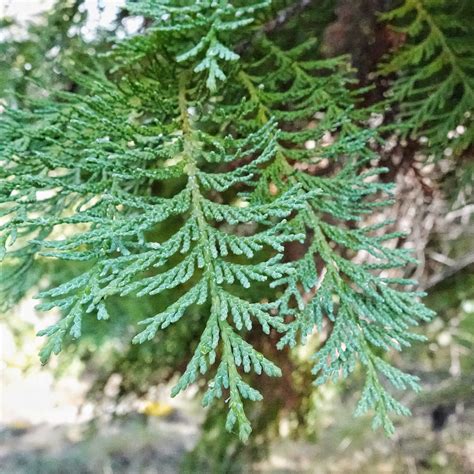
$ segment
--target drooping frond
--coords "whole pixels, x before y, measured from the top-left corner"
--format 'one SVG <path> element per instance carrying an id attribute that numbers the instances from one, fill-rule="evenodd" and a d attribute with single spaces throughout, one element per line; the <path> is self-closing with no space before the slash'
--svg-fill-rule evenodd
<path id="1" fill-rule="evenodd" d="M 57 287 L 42 292 L 40 309 L 60 308 L 64 316 L 59 322 L 41 332 L 49 338 L 41 354 L 43 362 L 59 351 L 65 336 L 80 337 L 83 317 L 108 318 L 107 301 L 112 296 L 135 295 L 139 297 L 173 291 L 175 300 L 143 321 L 144 329 L 133 339 L 137 344 L 151 339 L 159 329 L 164 329 L 183 317 L 188 307 L 211 301 L 208 323 L 189 366 L 178 385 L 179 389 L 185 388 L 214 364 L 221 344 L 221 360 L 212 391 L 213 397 L 225 387 L 231 394 L 229 427 L 238 421 L 242 438 L 251 431 L 243 412 L 241 397 L 259 399 L 258 392 L 245 385 L 236 367 L 276 375 L 279 371 L 236 333 L 230 321 L 239 329 L 252 327 L 252 320 L 268 333 L 271 329 L 284 330 L 282 320 L 271 313 L 280 303 L 263 304 L 242 299 L 229 293 L 228 285 L 247 287 L 254 282 L 270 282 L 289 274 L 293 269 L 282 261 L 283 243 L 303 238 L 285 226 L 276 224 L 302 205 L 297 193 L 290 190 L 273 203 L 254 205 L 238 198 L 238 204 L 217 203 L 207 195 L 209 189 L 224 189 L 248 183 L 275 154 L 277 130 L 274 122 L 241 139 L 212 134 L 196 128 L 189 109 L 197 107 L 196 113 L 206 113 L 192 98 L 185 70 L 176 70 L 181 77 L 169 104 L 169 120 L 166 124 L 153 120 L 140 123 L 135 119 L 142 114 L 158 117 L 162 115 L 160 102 L 152 106 L 159 83 L 149 89 L 152 96 L 134 94 L 132 77 L 118 84 L 92 82 L 90 95 L 76 99 L 74 95 L 47 111 L 37 110 L 35 125 L 20 132 L 21 119 L 27 114 L 13 112 L 2 122 L 7 140 L 2 148 L 2 199 L 8 220 L 2 227 L 5 243 L 12 245 L 15 236 L 27 237 L 26 243 L 9 253 L 10 260 L 22 259 L 40 251 L 43 256 L 90 263 L 86 272 Z M 243 237 L 215 227 L 222 221 L 234 226 L 251 222 L 259 226 L 255 234 Z M 158 241 L 152 236 L 169 219 L 182 223 L 173 235 Z M 152 189 L 171 180 L 181 180 L 177 192 L 165 197 L 153 195 Z M 249 158 L 254 160 L 227 173 L 210 172 L 206 164 L 212 161 L 213 167 Z M 267 249 L 265 258 L 256 258 L 263 249 Z"/>
<path id="2" fill-rule="evenodd" d="M 119 43 L 111 54 L 115 66 L 106 76 L 87 74 L 75 78 L 85 94 L 57 93 L 23 111 L 7 110 L 0 118 L 0 198 L 2 255 L 10 268 L 8 285 L 21 280 L 27 266 L 41 258 L 77 262 L 79 271 L 72 277 L 41 292 L 40 310 L 59 309 L 62 319 L 40 333 L 48 338 L 40 356 L 44 362 L 67 342 L 80 337 L 88 317 L 104 321 L 121 316 L 111 311 L 111 302 L 123 298 L 156 298 L 153 313 L 145 315 L 132 342 L 143 345 L 169 326 L 183 324 L 191 311 L 200 313 L 203 330 L 173 391 L 175 395 L 206 375 L 208 382 L 204 405 L 218 398 L 228 399 L 227 429 L 237 427 L 242 440 L 252 431 L 244 409 L 244 399 L 261 400 L 261 393 L 249 385 L 246 372 L 279 376 L 281 370 L 254 346 L 250 333 L 258 326 L 279 347 L 295 345 L 326 324 L 332 326 L 328 339 L 314 358 L 317 383 L 350 373 L 359 362 L 368 374 L 358 413 L 375 408 L 375 423 L 392 432 L 388 412 L 406 413 L 381 384 L 380 375 L 389 379 L 396 388 L 416 387 L 416 379 L 398 371 L 380 357 L 379 351 L 402 347 L 419 338 L 409 328 L 431 315 L 414 292 L 399 289 L 413 282 L 395 278 L 390 272 L 412 260 L 407 251 L 389 248 L 384 242 L 399 234 L 381 234 L 382 225 L 362 226 L 362 218 L 391 201 L 373 199 L 391 189 L 375 179 L 382 170 L 369 167 L 376 133 L 366 126 L 367 112 L 358 107 L 358 94 L 350 91 L 354 81 L 344 58 L 321 60 L 311 58 L 312 40 L 287 51 L 254 29 L 254 15 L 268 3 L 153 1 L 130 2 L 130 11 L 151 16 L 154 22 L 149 31 Z M 288 248 L 299 243 L 302 255 L 288 256 Z M 351 258 L 364 252 L 371 256 L 358 263 Z"/>
<path id="3" fill-rule="evenodd" d="M 364 109 L 355 109 L 357 98 L 346 87 L 351 81 L 343 58 L 330 60 L 305 60 L 304 55 L 311 47 L 311 42 L 289 51 L 284 51 L 267 39 L 259 42 L 260 57 L 254 63 L 242 67 L 237 76 L 247 89 L 250 100 L 235 107 L 236 121 L 248 130 L 259 127 L 272 117 L 277 119 L 282 130 L 275 159 L 263 172 L 253 196 L 257 201 L 269 199 L 297 183 L 310 197 L 295 221 L 309 238 L 303 257 L 294 263 L 296 272 L 282 279 L 288 286 L 286 312 L 295 314 L 278 346 L 296 345 L 298 333 L 303 340 L 317 328 L 321 331 L 324 319 L 329 319 L 334 327 L 322 349 L 314 355 L 317 384 L 351 373 L 359 361 L 364 367 L 368 376 L 357 413 L 362 413 L 371 408 L 375 409 L 374 425 L 382 425 L 389 434 L 394 429 L 387 413 L 406 414 L 406 409 L 394 401 L 379 380 L 380 376 L 388 378 L 397 389 L 405 383 L 412 388 L 416 387 L 415 378 L 398 372 L 376 355 L 381 350 L 399 349 L 421 338 L 410 331 L 410 327 L 430 318 L 432 313 L 416 300 L 419 294 L 399 289 L 414 282 L 385 276 L 383 272 L 414 261 L 407 251 L 388 248 L 384 243 L 398 234 L 380 233 L 386 223 L 370 226 L 357 225 L 365 214 L 372 213 L 376 207 L 390 202 L 370 199 L 380 193 L 390 194 L 390 187 L 373 180 L 383 169 L 364 169 L 366 160 L 373 155 L 368 142 L 375 136 L 373 131 L 364 129 Z M 371 256 L 370 263 L 357 263 L 347 256 L 364 251 Z M 329 165 L 339 171 L 328 175 L 326 169 Z"/>

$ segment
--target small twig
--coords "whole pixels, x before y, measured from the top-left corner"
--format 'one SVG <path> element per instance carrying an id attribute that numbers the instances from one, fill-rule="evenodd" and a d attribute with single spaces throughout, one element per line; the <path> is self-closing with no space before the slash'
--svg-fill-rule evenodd
<path id="1" fill-rule="evenodd" d="M 304 10 L 304 9 L 310 5 L 312 0 L 299 0 L 293 4 L 279 11 L 275 18 L 265 24 L 263 30 L 268 33 L 276 29 L 286 23 L 290 18 Z"/>
<path id="2" fill-rule="evenodd" d="M 429 289 L 435 286 L 450 277 L 461 271 L 470 265 L 474 263 L 474 251 L 464 256 L 449 267 L 446 271 L 434 276 L 427 281 L 426 285 L 422 288 L 425 290 Z"/>
<path id="3" fill-rule="evenodd" d="M 452 211 L 447 214 L 445 219 L 448 223 L 453 221 L 454 220 L 459 217 L 462 217 L 469 216 L 474 213 L 474 204 L 470 204 L 472 205 L 467 205 L 459 209 Z"/>
<path id="4" fill-rule="evenodd" d="M 302 11 L 306 8 L 311 4 L 313 0 L 300 0 L 295 2 L 291 5 L 279 11 L 273 19 L 262 25 L 260 32 L 266 34 L 271 32 L 285 24 L 291 18 Z M 235 47 L 235 51 L 240 54 L 252 43 L 249 39 L 245 39 Z"/>
<path id="5" fill-rule="evenodd" d="M 456 261 L 444 255 L 437 252 L 431 251 L 433 252 L 428 252 L 428 256 L 432 259 L 440 263 L 449 267 L 454 267 L 452 266 L 456 265 Z"/>

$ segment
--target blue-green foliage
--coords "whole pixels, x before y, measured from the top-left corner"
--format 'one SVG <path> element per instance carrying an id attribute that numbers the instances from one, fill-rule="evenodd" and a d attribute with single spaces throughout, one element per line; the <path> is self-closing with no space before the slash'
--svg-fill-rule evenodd
<path id="1" fill-rule="evenodd" d="M 459 155 L 474 142 L 474 34 L 473 17 L 474 11 L 471 2 L 463 0 L 448 1 L 442 0 L 403 0 L 396 8 L 382 15 L 382 20 L 386 21 L 401 36 L 402 46 L 395 50 L 385 63 L 381 65 L 380 72 L 385 75 L 398 74 L 390 87 L 389 100 L 399 111 L 400 125 L 405 134 L 415 138 L 427 137 L 430 148 L 438 155 L 448 146 L 453 154 Z"/>
<path id="2" fill-rule="evenodd" d="M 418 300 L 419 293 L 399 289 L 414 283 L 389 276 L 389 272 L 412 261 L 408 252 L 387 247 L 384 242 L 399 235 L 381 232 L 383 224 L 364 226 L 361 219 L 389 202 L 372 198 L 391 189 L 373 178 L 383 170 L 370 168 L 372 131 L 365 128 L 366 112 L 357 108 L 357 94 L 349 91 L 352 80 L 344 58 L 324 60 L 306 59 L 311 55 L 312 41 L 286 52 L 254 29 L 253 13 L 266 5 L 266 1 L 240 7 L 226 2 L 132 2 L 131 10 L 157 19 L 150 32 L 122 42 L 112 54 L 117 64 L 107 77 L 91 74 L 76 78 L 88 94 L 58 93 L 24 111 L 9 110 L 0 118 L 0 202 L 3 257 L 12 270 L 4 285 L 21 280 L 30 262 L 43 258 L 78 261 L 85 270 L 66 282 L 41 292 L 39 310 L 60 309 L 61 320 L 39 333 L 48 339 L 40 355 L 43 363 L 67 341 L 80 337 L 84 319 L 125 317 L 110 312 L 109 299 L 163 295 L 154 314 L 145 315 L 133 343 L 144 344 L 159 332 L 185 318 L 192 307 L 200 310 L 204 328 L 188 364 L 172 392 L 174 396 L 209 372 L 205 406 L 217 398 L 228 399 L 227 430 L 237 426 L 240 437 L 245 440 L 252 430 L 244 411 L 244 400 L 261 400 L 261 393 L 246 382 L 246 372 L 279 377 L 280 369 L 249 343 L 249 333 L 257 326 L 281 347 L 301 343 L 323 325 L 331 328 L 326 342 L 313 358 L 317 384 L 349 374 L 360 362 L 368 376 L 357 413 L 375 409 L 375 424 L 394 431 L 388 413 L 408 413 L 386 390 L 380 375 L 399 389 L 417 388 L 416 378 L 399 372 L 380 357 L 381 350 L 399 349 L 420 338 L 408 329 L 431 314 Z M 299 258 L 288 258 L 285 249 L 298 243 L 304 250 Z M 350 256 L 363 251 L 371 255 L 371 263 L 355 263 Z M 248 42 L 239 60 L 233 56 L 242 37 Z"/>
<path id="3" fill-rule="evenodd" d="M 216 90 L 218 81 L 226 81 L 225 64 L 237 61 L 240 57 L 233 47 L 239 39 L 243 40 L 242 32 L 248 31 L 248 26 L 254 23 L 255 13 L 269 6 L 271 1 L 265 0 L 250 2 L 233 2 L 213 0 L 195 1 L 184 0 L 180 1 L 157 1 L 151 0 L 128 3 L 131 12 L 157 19 L 151 31 L 164 32 L 172 32 L 175 38 L 180 40 L 183 48 L 176 57 L 177 62 L 186 64 L 193 63 L 193 72 L 205 72 L 207 76 L 206 85 L 212 91 Z"/>
<path id="4" fill-rule="evenodd" d="M 312 41 L 286 52 L 264 39 L 258 45 L 259 55 L 255 62 L 242 67 L 239 76 L 251 99 L 236 107 L 235 122 L 249 130 L 260 126 L 272 117 L 276 117 L 282 130 L 276 158 L 263 172 L 253 196 L 255 201 L 264 200 L 272 184 L 283 192 L 297 183 L 308 196 L 305 207 L 292 222 L 310 237 L 304 255 L 294 263 L 296 272 L 282 279 L 288 288 L 284 301 L 285 312 L 295 315 L 277 346 L 296 345 L 298 333 L 303 340 L 317 328 L 321 330 L 326 317 L 334 324 L 331 333 L 324 345 L 314 356 L 314 371 L 317 384 L 348 375 L 359 361 L 364 367 L 367 375 L 365 387 L 357 413 L 361 414 L 373 407 L 376 412 L 375 425 L 382 424 L 389 434 L 394 430 L 387 413 L 406 414 L 406 409 L 393 400 L 380 381 L 377 374 L 383 375 L 397 388 L 417 388 L 415 377 L 401 373 L 380 359 L 377 354 L 380 350 L 399 349 L 423 338 L 410 332 L 409 327 L 430 318 L 430 311 L 417 301 L 418 293 L 397 289 L 415 282 L 380 275 L 381 271 L 405 265 L 413 260 L 408 251 L 388 248 L 384 242 L 400 235 L 389 233 L 372 235 L 389 223 L 357 227 L 353 225 L 386 201 L 369 201 L 365 198 L 381 192 L 389 194 L 391 187 L 370 179 L 384 169 L 364 169 L 366 161 L 373 155 L 368 144 L 374 133 L 360 127 L 366 112 L 353 109 L 357 98 L 346 88 L 351 78 L 344 72 L 347 67 L 344 58 L 329 60 L 305 60 L 303 55 L 313 47 Z M 331 176 L 318 176 L 311 172 L 311 166 L 317 167 L 324 159 L 334 163 L 344 158 L 342 168 Z M 371 257 L 371 263 L 357 264 L 347 257 L 352 252 L 366 251 Z M 329 131 L 334 135 L 330 140 L 323 138 Z"/>

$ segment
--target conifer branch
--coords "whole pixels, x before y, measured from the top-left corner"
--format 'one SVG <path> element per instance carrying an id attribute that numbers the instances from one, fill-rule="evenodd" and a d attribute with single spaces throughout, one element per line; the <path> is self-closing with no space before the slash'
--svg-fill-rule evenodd
<path id="1" fill-rule="evenodd" d="M 382 19 L 391 23 L 393 29 L 406 37 L 405 43 L 381 66 L 380 73 L 384 75 L 398 74 L 389 91 L 388 101 L 393 104 L 401 104 L 399 115 L 401 127 L 405 134 L 417 139 L 427 138 L 430 149 L 439 157 L 445 150 L 445 143 L 449 142 L 447 156 L 460 154 L 474 142 L 474 124 L 472 116 L 474 105 L 474 86 L 472 60 L 472 44 L 473 32 L 472 25 L 467 18 L 469 14 L 469 7 L 463 6 L 462 2 L 454 2 L 446 6 L 434 0 L 404 0 L 401 5 L 382 15 Z"/>
<path id="2" fill-rule="evenodd" d="M 354 80 L 345 58 L 319 59 L 312 58 L 313 40 L 286 51 L 257 30 L 256 12 L 264 11 L 270 2 L 203 2 L 138 0 L 130 3 L 130 11 L 154 18 L 149 31 L 121 41 L 109 56 L 115 65 L 107 76 L 88 73 L 77 78 L 83 93 L 58 93 L 21 111 L 10 109 L 0 116 L 0 206 L 1 256 L 9 268 L 8 277 L 17 283 L 37 262 L 74 262 L 72 273 L 39 293 L 39 310 L 58 309 L 61 319 L 39 333 L 48 339 L 40 355 L 43 363 L 86 333 L 93 318 L 105 326 L 118 317 L 115 307 L 125 299 L 150 301 L 155 314 L 145 315 L 132 342 L 140 345 L 189 321 L 194 313 L 199 334 L 187 365 L 172 392 L 173 396 L 205 377 L 208 382 L 203 401 L 205 406 L 220 398 L 227 400 L 227 430 L 237 429 L 243 441 L 252 431 L 244 400 L 261 401 L 261 392 L 249 385 L 249 372 L 278 378 L 282 371 L 249 343 L 249 333 L 257 324 L 272 342 L 279 333 L 278 348 L 300 344 L 330 321 L 333 327 L 325 344 L 313 357 L 316 384 L 350 374 L 360 362 L 367 376 L 357 413 L 375 410 L 374 424 L 393 432 L 388 413 L 404 414 L 408 411 L 391 397 L 380 378 L 387 378 L 396 389 L 417 388 L 416 379 L 397 370 L 379 356 L 380 351 L 398 350 L 421 338 L 409 329 L 432 315 L 419 301 L 420 293 L 403 289 L 414 282 L 382 274 L 414 261 L 406 250 L 388 248 L 384 243 L 399 233 L 380 234 L 384 225 L 363 226 L 363 217 L 390 203 L 390 186 L 375 179 L 384 169 L 369 167 L 374 154 L 369 143 L 379 137 L 365 125 L 370 112 L 358 106 L 358 92 L 351 92 Z M 304 242 L 302 257 L 285 259 L 285 245 Z M 362 251 L 370 255 L 369 263 L 356 263 L 349 256 Z M 0 281 L 11 302 L 24 291 L 12 294 L 10 281 Z M 243 38 L 250 38 L 245 55 L 236 52 Z"/>

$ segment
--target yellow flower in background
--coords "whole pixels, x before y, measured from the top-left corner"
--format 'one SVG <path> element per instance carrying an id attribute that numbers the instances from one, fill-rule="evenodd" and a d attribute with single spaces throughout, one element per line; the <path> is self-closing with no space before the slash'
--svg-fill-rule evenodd
<path id="1" fill-rule="evenodd" d="M 144 414 L 148 416 L 161 417 L 165 417 L 171 415 L 175 411 L 174 407 L 166 403 L 162 403 L 157 401 L 148 401 L 144 406 L 141 411 Z"/>

